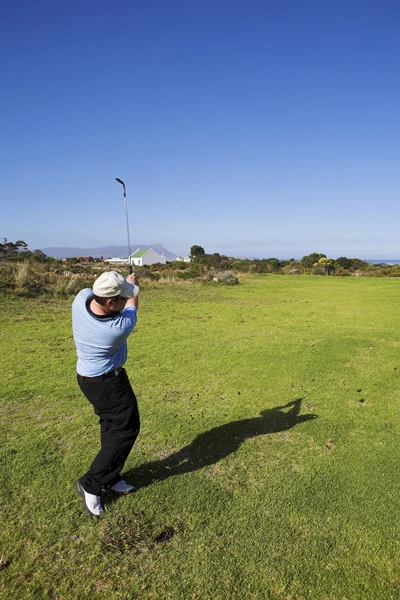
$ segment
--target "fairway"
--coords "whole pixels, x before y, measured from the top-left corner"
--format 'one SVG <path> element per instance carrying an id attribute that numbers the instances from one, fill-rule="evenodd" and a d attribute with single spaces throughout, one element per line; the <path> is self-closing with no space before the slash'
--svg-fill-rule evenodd
<path id="1" fill-rule="evenodd" d="M 400 413 L 400 338 L 399 317 L 400 279 L 386 278 L 239 275 L 240 286 L 194 283 L 142 284 L 138 325 L 130 340 L 126 367 L 140 404 L 142 430 L 122 474 L 137 490 L 127 497 L 105 496 L 105 516 L 97 523 L 88 518 L 73 483 L 85 470 L 99 447 L 97 419 L 76 384 L 70 308 L 72 301 L 2 297 L 3 308 L 0 343 L 2 382 L 1 390 L 0 597 L 8 600 L 42 598 L 65 599 L 278 600 L 373 600 L 400 598 L 400 479 L 399 475 Z"/>

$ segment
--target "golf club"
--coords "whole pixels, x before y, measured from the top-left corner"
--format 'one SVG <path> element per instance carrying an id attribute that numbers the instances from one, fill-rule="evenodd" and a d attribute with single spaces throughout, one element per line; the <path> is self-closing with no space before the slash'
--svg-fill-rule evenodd
<path id="1" fill-rule="evenodd" d="M 128 247 L 129 259 L 129 271 L 131 275 L 132 273 L 132 261 L 131 254 L 130 235 L 129 230 L 128 211 L 127 207 L 126 188 L 125 184 L 121 179 L 117 178 L 115 180 L 123 186 L 124 194 L 124 201 L 126 218 L 127 236 Z"/>

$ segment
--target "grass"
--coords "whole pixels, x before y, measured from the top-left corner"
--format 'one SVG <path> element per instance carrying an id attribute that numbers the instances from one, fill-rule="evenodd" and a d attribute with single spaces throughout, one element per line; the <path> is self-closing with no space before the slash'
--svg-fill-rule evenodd
<path id="1" fill-rule="evenodd" d="M 400 480 L 398 474 L 400 419 L 398 302 L 400 283 L 397 279 L 260 276 L 241 276 L 239 287 L 186 283 L 145 287 L 141 294 L 140 321 L 129 343 L 130 353 L 126 367 L 140 403 L 142 431 L 126 465 L 125 475 L 138 489 L 128 497 L 105 497 L 106 516 L 94 523 L 85 514 L 73 482 L 84 472 L 97 450 L 99 434 L 96 419 L 75 382 L 75 354 L 71 335 L 70 300 L 39 300 L 4 297 L 0 338 L 2 383 L 1 398 L 1 501 L 0 598 L 111 599 L 254 599 L 317 600 L 398 599 L 400 592 Z"/>

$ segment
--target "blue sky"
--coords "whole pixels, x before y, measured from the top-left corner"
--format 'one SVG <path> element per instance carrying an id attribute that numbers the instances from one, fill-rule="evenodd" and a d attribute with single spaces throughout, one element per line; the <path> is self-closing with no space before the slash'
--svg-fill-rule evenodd
<path id="1" fill-rule="evenodd" d="M 126 181 L 132 245 L 158 243 L 177 253 L 188 253 L 191 246 L 198 243 L 207 251 L 239 256 L 296 258 L 317 250 L 333 257 L 344 255 L 365 258 L 396 258 L 400 256 L 398 225 L 400 214 L 400 78 L 400 6 L 397 0 L 274 1 L 242 0 L 157 0 L 108 2 L 23 0 L 2 5 L 0 23 L 1 111 L 0 238 L 25 240 L 31 249 L 58 246 L 96 247 L 127 242 L 122 189 L 115 181 L 116 176 Z"/>

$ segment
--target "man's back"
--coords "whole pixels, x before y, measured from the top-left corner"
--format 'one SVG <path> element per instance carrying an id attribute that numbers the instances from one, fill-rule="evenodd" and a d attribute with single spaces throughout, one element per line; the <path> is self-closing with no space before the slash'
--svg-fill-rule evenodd
<path id="1" fill-rule="evenodd" d="M 127 357 L 127 338 L 133 330 L 137 319 L 136 308 L 130 305 L 120 312 L 113 315 L 99 316 L 92 312 L 90 308 L 90 303 L 93 298 L 93 291 L 87 288 L 78 293 L 72 305 L 72 313 L 73 335 L 76 347 L 78 359 L 77 364 L 77 371 L 81 376 L 93 377 L 101 375 L 114 369 L 122 367 Z"/>

